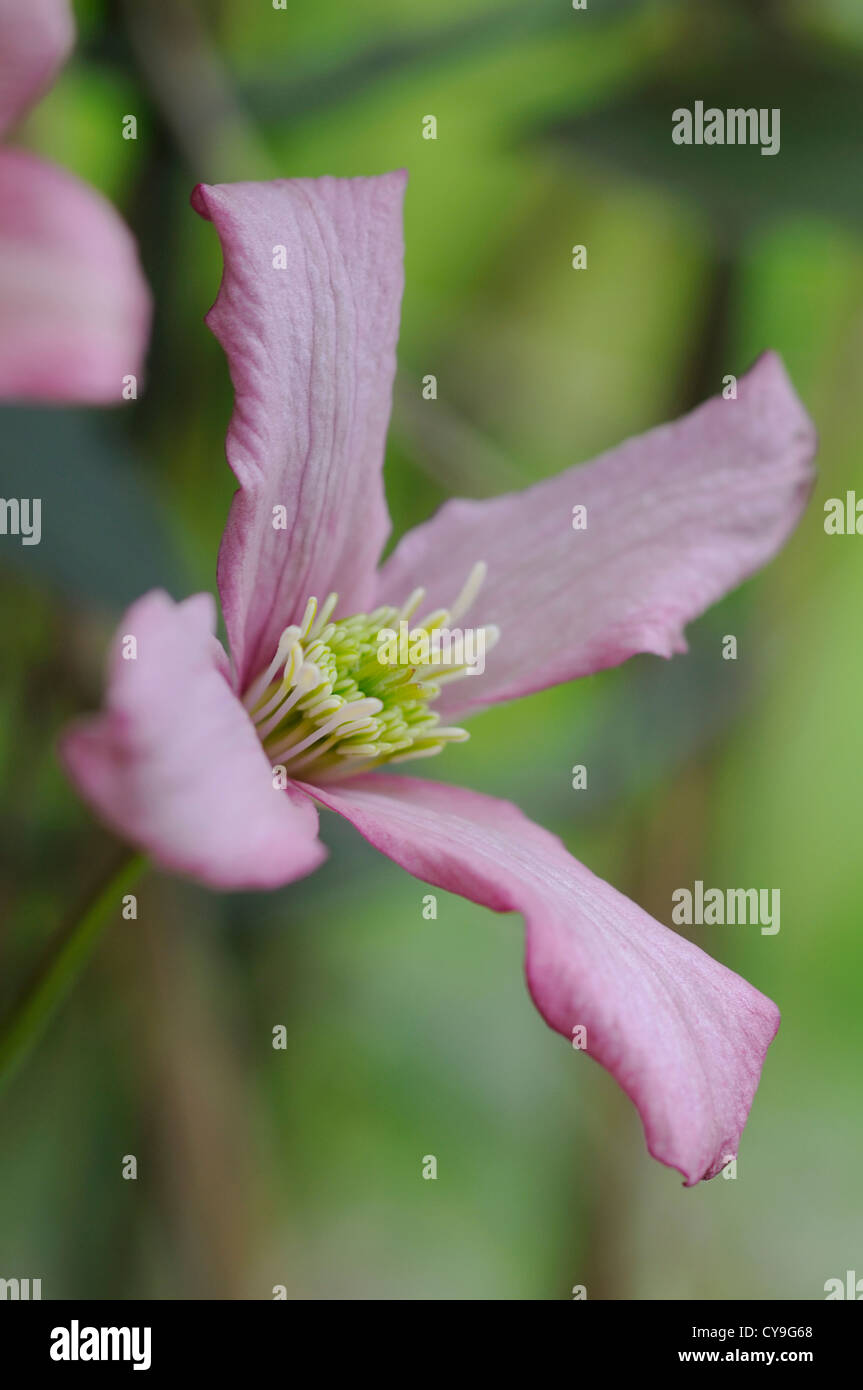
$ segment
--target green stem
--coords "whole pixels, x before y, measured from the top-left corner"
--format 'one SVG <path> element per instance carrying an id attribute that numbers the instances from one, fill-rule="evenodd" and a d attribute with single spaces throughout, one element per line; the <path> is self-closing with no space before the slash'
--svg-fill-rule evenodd
<path id="1" fill-rule="evenodd" d="M 4 1088 L 44 1030 L 59 1005 L 69 992 L 87 961 L 105 924 L 120 907 L 123 895 L 136 881 L 146 864 L 146 857 L 136 853 L 127 853 L 102 884 L 83 911 L 52 943 L 45 958 L 0 1026 L 0 1091 Z"/>

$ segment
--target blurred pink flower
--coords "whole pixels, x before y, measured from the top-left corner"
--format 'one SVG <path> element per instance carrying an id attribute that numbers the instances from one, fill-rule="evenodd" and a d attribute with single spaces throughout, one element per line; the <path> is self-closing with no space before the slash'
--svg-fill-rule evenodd
<path id="1" fill-rule="evenodd" d="M 375 846 L 420 879 L 498 910 L 524 913 L 528 986 L 542 1017 L 568 1040 L 584 1027 L 587 1052 L 611 1072 L 639 1108 L 651 1154 L 682 1172 L 688 1184 L 715 1175 L 736 1151 L 779 1015 L 772 1001 L 592 874 L 514 806 L 469 790 L 380 771 L 391 761 L 432 753 L 464 733 L 439 722 L 619 663 L 636 652 L 683 652 L 683 625 L 770 559 L 795 527 L 811 487 L 814 433 L 777 356 L 766 354 L 740 382 L 737 401 L 711 400 L 690 414 L 526 491 L 486 501 L 453 500 L 404 538 L 380 569 L 376 568 L 389 527 L 381 479 L 403 282 L 401 209 L 405 175 L 304 180 L 197 187 L 192 204 L 216 225 L 225 259 L 222 286 L 207 321 L 227 352 L 236 398 L 226 451 L 239 482 L 220 551 L 218 578 L 232 661 L 214 637 L 215 604 L 208 594 L 176 604 L 161 591 L 140 598 L 122 620 L 111 664 L 105 712 L 68 732 L 62 753 L 71 777 L 104 820 L 166 867 L 222 889 L 273 888 L 314 870 L 323 858 L 316 802 L 344 816 Z M 455 622 L 468 607 L 496 642 L 481 676 L 384 667 L 374 660 L 374 633 L 429 604 L 427 627 Z M 571 528 L 573 502 L 587 506 L 588 528 Z"/>
<path id="2" fill-rule="evenodd" d="M 121 400 L 124 376 L 140 376 L 150 323 L 150 299 L 132 236 L 118 214 L 99 193 L 69 173 L 26 152 L 4 148 L 0 150 L 0 398 L 112 404 Z M 0 0 L 0 136 L 4 134 L 48 87 L 71 49 L 75 31 L 68 0 Z"/>

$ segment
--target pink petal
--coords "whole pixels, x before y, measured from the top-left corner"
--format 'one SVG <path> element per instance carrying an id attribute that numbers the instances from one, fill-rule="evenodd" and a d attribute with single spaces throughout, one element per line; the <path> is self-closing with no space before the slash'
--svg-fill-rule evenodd
<path id="1" fill-rule="evenodd" d="M 98 192 L 65 171 L 21 151 L 0 150 L 0 397 L 103 404 L 122 403 L 125 376 L 135 375 L 139 386 L 150 321 L 150 300 L 132 236 L 115 210 Z"/>
<path id="2" fill-rule="evenodd" d="M 241 485 L 231 508 L 220 555 L 219 586 L 233 655 L 242 686 L 271 660 L 283 628 L 302 613 L 308 597 L 340 593 L 339 613 L 364 610 L 373 588 L 373 571 L 389 528 L 382 482 L 384 444 L 390 409 L 403 274 L 402 201 L 406 176 L 400 172 L 374 178 L 295 180 L 198 187 L 192 196 L 195 210 L 214 221 L 226 260 L 221 289 L 206 320 L 227 353 L 237 402 L 227 438 L 227 457 Z M 286 507 L 287 529 L 274 528 L 274 507 Z"/>
<path id="3" fill-rule="evenodd" d="M 0 135 L 48 88 L 70 51 L 74 40 L 74 23 L 68 0 L 0 0 Z"/>
<path id="4" fill-rule="evenodd" d="M 213 629 L 216 609 L 211 595 L 201 594 L 176 605 L 164 592 L 152 591 L 127 610 L 115 639 L 105 711 L 68 731 L 61 752 L 70 777 L 101 818 L 120 835 L 147 851 L 162 866 L 221 889 L 275 887 L 311 872 L 324 859 L 314 808 L 299 793 L 274 790 L 271 768 L 246 713 L 221 672 Z M 123 659 L 121 643 L 129 634 L 137 639 L 137 659 Z"/>
<path id="5" fill-rule="evenodd" d="M 682 630 L 688 622 L 767 562 L 785 542 L 805 507 L 813 479 L 814 430 L 776 354 L 767 353 L 739 380 L 737 400 L 714 398 L 673 424 L 661 426 L 594 460 L 522 492 L 486 501 L 453 500 L 404 538 L 382 570 L 376 602 L 402 602 L 416 586 L 426 585 L 428 608 L 450 605 L 476 560 L 489 564 L 485 586 L 461 625 L 497 624 L 503 636 L 486 660 L 486 673 L 445 686 L 438 706 L 450 719 L 470 708 L 518 696 L 619 663 L 639 651 L 667 657 L 686 648 Z M 587 507 L 587 529 L 573 530 L 571 509 L 579 503 Z"/>
<path id="6" fill-rule="evenodd" d="M 639 1109 L 650 1154 L 684 1174 L 687 1185 L 715 1175 L 735 1155 L 779 1016 L 774 1004 L 742 979 L 651 917 L 572 858 L 557 838 L 532 823 L 514 806 L 464 789 L 376 773 L 338 787 L 306 787 L 308 793 L 352 822 L 365 838 L 416 877 L 499 911 L 523 912 L 527 930 L 526 969 L 532 998 L 549 1025 L 571 1041 L 577 1025 L 587 1028 L 587 1052 L 611 1072 Z"/>

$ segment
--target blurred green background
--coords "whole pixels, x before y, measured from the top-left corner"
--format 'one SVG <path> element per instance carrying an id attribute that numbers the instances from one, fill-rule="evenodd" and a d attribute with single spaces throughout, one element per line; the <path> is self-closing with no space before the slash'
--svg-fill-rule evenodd
<path id="1" fill-rule="evenodd" d="M 422 919 L 423 888 L 325 813 L 330 863 L 314 877 L 275 894 L 222 897 L 152 872 L 139 892 L 139 921 L 112 924 L 78 989 L 0 1103 L 0 1276 L 42 1277 L 43 1297 L 268 1298 L 279 1284 L 294 1298 L 566 1299 L 577 1283 L 594 1299 L 824 1298 L 824 1281 L 862 1267 L 860 828 L 863 539 L 824 534 L 823 501 L 856 486 L 863 426 L 863 188 L 860 171 L 863 11 L 853 0 L 766 4 L 591 0 L 585 13 L 560 0 L 328 0 L 278 11 L 266 0 L 135 0 L 78 5 L 79 48 L 20 139 L 98 185 L 121 207 L 138 237 L 157 307 L 146 392 L 119 412 L 1 409 L 2 494 L 43 496 L 43 544 L 2 548 L 0 995 L 5 1003 L 112 849 L 57 769 L 54 742 L 68 718 L 98 703 L 105 646 L 121 606 L 154 583 L 180 595 L 213 585 L 216 548 L 234 484 L 222 452 L 232 399 L 223 355 L 201 321 L 219 286 L 218 238 L 187 205 L 195 182 L 408 168 L 406 289 L 395 410 L 385 470 L 395 538 L 452 494 L 487 496 L 554 473 L 694 405 L 769 346 L 780 351 L 822 437 L 817 491 L 800 529 L 774 565 L 690 629 L 691 653 L 670 663 L 651 658 L 477 717 L 469 745 L 448 750 L 428 771 L 517 801 L 587 863 L 668 924 L 673 888 L 694 882 L 781 888 L 782 930 L 694 927 L 695 940 L 778 1001 L 784 1015 L 741 1148 L 737 1177 L 689 1189 L 646 1155 L 637 1115 L 609 1077 L 543 1026 L 522 982 L 522 924 L 440 893 L 437 921 Z M 781 108 L 782 151 L 680 149 L 670 143 L 670 110 L 696 101 Z M 589 791 L 571 790 L 573 763 L 588 764 Z M 738 662 L 720 659 L 724 633 L 738 634 Z M 440 399 L 421 401 L 421 378 L 436 373 Z M 572 244 L 588 245 L 588 270 L 571 270 Z M 138 141 L 120 138 L 123 114 L 138 115 Z M 138 1181 L 121 1178 L 125 1154 L 138 1156 Z M 437 1181 L 420 1176 L 425 1154 L 438 1157 Z M 272 1050 L 273 1025 L 287 1027 L 287 1051 Z M 438 140 L 421 139 L 425 115 L 437 116 Z"/>

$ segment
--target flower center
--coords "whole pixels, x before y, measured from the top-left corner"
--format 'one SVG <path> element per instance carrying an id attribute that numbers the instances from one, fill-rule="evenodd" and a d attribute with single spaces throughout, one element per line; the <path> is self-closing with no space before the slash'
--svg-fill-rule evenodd
<path id="1" fill-rule="evenodd" d="M 330 620 L 339 598 L 331 593 L 322 605 L 310 597 L 301 623 L 284 629 L 271 665 L 254 680 L 242 698 L 272 764 L 284 766 L 287 775 L 313 781 L 340 780 L 383 764 L 436 755 L 448 744 L 469 738 L 464 728 L 443 726 L 433 705 L 443 685 L 482 669 L 476 658 L 495 645 L 500 632 L 494 627 L 453 631 L 452 626 L 470 607 L 486 575 L 485 563 L 476 564 L 453 607 L 432 612 L 419 621 L 410 622 L 426 591 L 417 588 L 402 607 L 383 606 L 371 613 Z"/>

